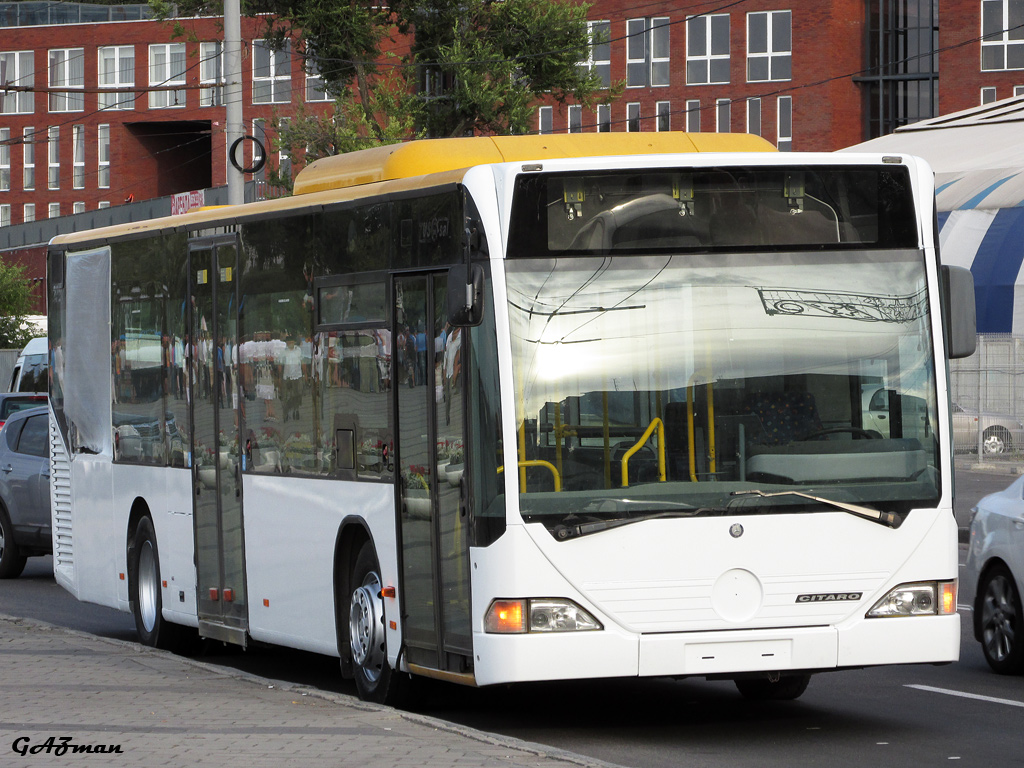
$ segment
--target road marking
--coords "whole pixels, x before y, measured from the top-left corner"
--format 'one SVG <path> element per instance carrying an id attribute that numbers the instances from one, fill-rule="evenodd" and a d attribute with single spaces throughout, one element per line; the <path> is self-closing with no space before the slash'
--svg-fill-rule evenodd
<path id="1" fill-rule="evenodd" d="M 981 695 L 917 684 L 907 684 L 906 687 L 924 691 L 944 694 L 952 696 L 1007 705 L 1017 707 L 1024 708 L 1024 702 Z"/>
<path id="2" fill-rule="evenodd" d="M 958 603 L 957 608 L 958 611 L 973 612 L 973 607 L 969 605 L 959 604 Z"/>

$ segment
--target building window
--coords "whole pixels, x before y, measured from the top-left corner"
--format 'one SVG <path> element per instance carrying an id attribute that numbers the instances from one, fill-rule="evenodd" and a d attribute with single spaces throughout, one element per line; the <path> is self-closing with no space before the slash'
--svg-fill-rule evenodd
<path id="1" fill-rule="evenodd" d="M 981 70 L 988 71 L 1024 69 L 1024 0 L 982 0 L 981 15 L 982 40 L 981 45 Z"/>
<path id="2" fill-rule="evenodd" d="M 730 26 L 728 14 L 715 14 L 717 15 L 689 17 L 686 22 L 687 36 L 687 50 L 686 71 L 687 85 L 724 84 L 730 82 Z"/>
<path id="3" fill-rule="evenodd" d="M 48 218 L 58 218 L 60 215 L 60 203 L 49 203 L 48 206 Z"/>
<path id="4" fill-rule="evenodd" d="M 36 217 L 35 208 L 35 204 L 31 203 L 26 203 L 23 207 L 23 223 L 30 223 L 35 221 Z"/>
<path id="5" fill-rule="evenodd" d="M 324 79 L 315 61 L 311 59 L 307 58 L 305 62 L 305 101 L 310 102 L 325 102 L 330 100 L 326 91 L 326 87 Z"/>
<path id="6" fill-rule="evenodd" d="M 722 133 L 725 132 L 730 132 L 731 126 L 731 99 L 716 99 L 716 132 Z"/>
<path id="7" fill-rule="evenodd" d="M 49 51 L 49 74 L 48 83 L 51 90 L 49 94 L 49 112 L 56 112 L 84 111 L 84 48 L 74 48 L 72 49 L 54 49 Z"/>
<path id="8" fill-rule="evenodd" d="M 568 133 L 583 133 L 582 122 L 583 107 L 579 105 L 569 105 L 568 110 Z"/>
<path id="9" fill-rule="evenodd" d="M 224 78 L 222 42 L 202 42 L 200 46 L 200 85 L 199 98 L 201 107 L 224 106 L 223 96 Z"/>
<path id="10" fill-rule="evenodd" d="M 84 125 L 75 125 L 72 127 L 73 161 L 73 189 L 83 189 L 85 185 L 85 148 Z"/>
<path id="11" fill-rule="evenodd" d="M 278 150 L 278 174 L 281 179 L 292 179 L 292 157 L 289 149 L 283 146 Z M 275 127 L 278 139 L 287 128 L 290 118 L 280 118 Z M 251 162 L 255 163 L 258 158 L 256 156 L 258 152 L 257 148 L 254 144 L 253 149 L 254 155 Z"/>
<path id="12" fill-rule="evenodd" d="M 48 131 L 47 153 L 48 163 L 48 172 L 47 183 L 48 189 L 54 190 L 60 188 L 59 134 L 60 131 L 59 126 L 49 126 Z"/>
<path id="13" fill-rule="evenodd" d="M 280 103 L 288 103 L 291 99 L 290 49 L 287 41 L 281 50 L 272 50 L 269 41 L 257 40 L 253 43 L 253 104 Z"/>
<path id="14" fill-rule="evenodd" d="M 661 132 L 671 130 L 670 125 L 670 121 L 671 109 L 669 101 L 660 101 L 656 103 L 656 131 Z"/>
<path id="15" fill-rule="evenodd" d="M 700 100 L 687 100 L 685 112 L 686 132 L 700 132 Z"/>
<path id="16" fill-rule="evenodd" d="M 0 227 L 6 227 L 11 225 L 11 204 L 0 204 Z"/>
<path id="17" fill-rule="evenodd" d="M 78 201 L 73 203 L 73 213 L 75 214 L 84 213 L 86 209 L 84 201 Z"/>
<path id="18" fill-rule="evenodd" d="M 1014 86 L 1013 93 L 1014 97 L 1024 95 L 1024 85 L 1018 85 Z"/>
<path id="19" fill-rule="evenodd" d="M 11 187 L 11 150 L 10 139 L 11 133 L 10 128 L 0 128 L 0 191 L 9 191 Z"/>
<path id="20" fill-rule="evenodd" d="M 149 91 L 149 108 L 155 109 L 186 106 L 185 90 L 175 87 L 186 85 L 186 57 L 185 46 L 182 42 L 173 44 L 155 44 L 149 46 L 149 85 L 151 89 L 163 89 Z"/>
<path id="21" fill-rule="evenodd" d="M 870 138 L 889 134 L 901 126 L 938 115 L 938 49 L 939 45 L 938 0 L 869 0 L 865 5 L 865 20 L 868 67 L 862 75 L 854 76 L 853 80 L 865 88 L 867 115 L 866 135 Z"/>
<path id="22" fill-rule="evenodd" d="M 98 98 L 99 109 L 133 109 L 136 95 L 132 90 L 135 84 L 134 46 L 111 46 L 99 48 L 98 81 L 100 92 Z M 106 91 L 102 89 L 118 89 L 115 91 Z"/>
<path id="23" fill-rule="evenodd" d="M 611 132 L 611 109 L 610 105 L 598 105 L 596 113 L 597 119 L 597 132 Z"/>
<path id="24" fill-rule="evenodd" d="M 792 39 L 791 34 L 791 11 L 771 11 L 747 13 L 747 82 L 780 81 L 791 80 Z"/>
<path id="25" fill-rule="evenodd" d="M 7 92 L 2 100 L 2 114 L 32 114 L 35 108 L 33 88 L 34 84 L 34 68 L 33 51 L 0 52 L 0 72 L 3 72 L 4 86 L 11 86 L 24 87 L 30 89 L 26 91 Z"/>
<path id="26" fill-rule="evenodd" d="M 100 201 L 97 206 L 100 210 L 109 208 L 110 206 L 110 202 L 108 201 Z"/>
<path id="27" fill-rule="evenodd" d="M 751 98 L 747 100 L 747 133 L 761 136 L 761 98 Z"/>
<path id="28" fill-rule="evenodd" d="M 110 188 L 110 126 L 106 124 L 97 125 L 98 135 L 98 162 L 97 185 L 100 188 Z"/>
<path id="29" fill-rule="evenodd" d="M 588 21 L 588 34 L 590 42 L 588 50 L 588 59 L 579 65 L 583 70 L 595 72 L 603 88 L 610 88 L 610 22 L 606 20 L 600 21 Z"/>
<path id="30" fill-rule="evenodd" d="M 552 130 L 553 108 L 549 106 L 543 106 L 538 108 L 538 130 L 540 134 L 551 134 Z"/>
<path id="31" fill-rule="evenodd" d="M 779 151 L 792 151 L 793 126 L 792 101 L 792 97 L 788 96 L 778 97 L 777 136 L 777 147 Z"/>
<path id="32" fill-rule="evenodd" d="M 668 86 L 670 57 L 669 24 L 668 17 L 631 19 L 627 21 L 627 87 Z"/>
<path id="33" fill-rule="evenodd" d="M 981 90 L 981 95 L 980 104 L 984 105 L 997 101 L 997 89 L 994 87 L 983 87 Z"/>
<path id="34" fill-rule="evenodd" d="M 23 186 L 24 190 L 35 190 L 35 136 L 33 127 L 25 127 L 23 130 Z"/>
<path id="35" fill-rule="evenodd" d="M 641 131 L 640 116 L 641 112 L 640 103 L 627 103 L 627 132 L 637 132 Z"/>

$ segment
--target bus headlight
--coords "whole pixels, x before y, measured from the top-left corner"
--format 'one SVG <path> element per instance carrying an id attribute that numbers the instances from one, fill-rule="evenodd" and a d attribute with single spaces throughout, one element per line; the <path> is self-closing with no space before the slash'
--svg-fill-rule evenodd
<path id="1" fill-rule="evenodd" d="M 878 601 L 866 615 L 866 618 L 916 616 L 951 615 L 956 612 L 956 601 L 957 581 L 920 582 L 901 585 L 889 591 L 883 598 Z"/>
<path id="2" fill-rule="evenodd" d="M 484 617 L 484 632 L 508 634 L 564 632 L 602 630 L 604 626 L 580 606 L 571 600 L 556 598 L 532 598 L 528 599 L 501 599 L 492 601 Z"/>

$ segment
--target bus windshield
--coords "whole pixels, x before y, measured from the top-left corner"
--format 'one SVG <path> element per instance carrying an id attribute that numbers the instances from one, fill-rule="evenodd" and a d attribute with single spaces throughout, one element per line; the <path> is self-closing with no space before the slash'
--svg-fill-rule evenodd
<path id="1" fill-rule="evenodd" d="M 694 250 L 662 240 L 647 251 L 539 258 L 511 242 L 506 267 L 515 388 L 520 509 L 526 522 L 541 522 L 561 538 L 644 517 L 836 511 L 820 498 L 872 507 L 902 517 L 915 506 L 935 505 L 939 494 L 936 387 L 924 255 L 916 247 L 834 247 Z M 795 489 L 806 494 L 761 495 L 742 492 L 755 489 L 767 492 Z"/>

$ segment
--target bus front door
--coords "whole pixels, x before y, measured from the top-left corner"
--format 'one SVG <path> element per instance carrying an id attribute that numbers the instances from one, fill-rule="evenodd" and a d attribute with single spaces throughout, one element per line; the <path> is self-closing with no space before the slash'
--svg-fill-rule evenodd
<path id="1" fill-rule="evenodd" d="M 397 275 L 393 286 L 395 307 L 392 381 L 397 393 L 397 440 L 404 641 L 410 665 L 461 675 L 471 671 L 470 593 L 467 519 L 463 500 L 462 467 L 465 455 L 464 390 L 459 384 L 463 350 L 461 330 L 449 327 L 446 315 L 446 274 Z"/>
<path id="2" fill-rule="evenodd" d="M 192 427 L 191 464 L 193 479 L 194 523 L 199 631 L 200 635 L 245 646 L 247 627 L 247 602 L 243 551 L 241 477 L 237 399 L 238 384 L 232 376 L 231 356 L 237 345 L 238 319 L 237 274 L 238 247 L 234 236 L 191 243 L 189 251 L 190 299 L 188 351 Z"/>

